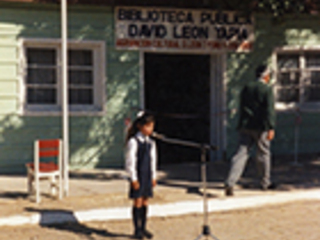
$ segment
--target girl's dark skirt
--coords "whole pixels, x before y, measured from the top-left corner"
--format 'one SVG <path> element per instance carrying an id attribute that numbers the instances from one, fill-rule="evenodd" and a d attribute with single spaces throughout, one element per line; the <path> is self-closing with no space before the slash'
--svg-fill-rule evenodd
<path id="1" fill-rule="evenodd" d="M 147 178 L 143 179 L 141 179 L 139 180 L 140 188 L 137 190 L 135 190 L 132 186 L 132 185 L 130 181 L 130 188 L 129 197 L 130 199 L 145 198 L 151 198 L 153 197 L 153 193 L 152 180 Z"/>

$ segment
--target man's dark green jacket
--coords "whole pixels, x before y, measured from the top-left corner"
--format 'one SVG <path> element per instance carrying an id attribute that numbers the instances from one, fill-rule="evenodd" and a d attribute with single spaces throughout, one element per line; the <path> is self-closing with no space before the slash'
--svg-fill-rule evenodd
<path id="1" fill-rule="evenodd" d="M 269 86 L 261 81 L 255 81 L 249 83 L 245 85 L 241 92 L 240 97 L 239 120 L 238 129 L 245 129 L 263 131 L 267 131 L 275 128 L 275 120 L 274 98 L 272 90 Z"/>

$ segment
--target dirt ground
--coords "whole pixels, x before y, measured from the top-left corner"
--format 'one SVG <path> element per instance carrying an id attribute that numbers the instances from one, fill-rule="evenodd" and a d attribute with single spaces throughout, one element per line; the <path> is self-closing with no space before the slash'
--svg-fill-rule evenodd
<path id="1" fill-rule="evenodd" d="M 0 192 L 0 207 L 1 217 L 19 214 L 29 215 L 33 213 L 48 210 L 56 210 L 75 211 L 100 208 L 106 208 L 130 206 L 131 202 L 127 199 L 128 185 L 127 180 L 106 177 L 101 179 L 95 172 L 90 176 L 73 176 L 72 180 L 78 182 L 78 185 L 85 181 L 83 188 L 87 189 L 82 196 L 70 196 L 59 201 L 43 196 L 43 200 L 40 204 L 36 204 L 29 199 L 26 192 L 18 192 L 14 190 L 7 192 Z M 173 165 L 162 168 L 163 175 L 159 180 L 159 184 L 155 191 L 155 196 L 151 203 L 164 203 L 191 200 L 201 200 L 202 196 L 201 189 L 197 188 L 201 185 L 200 178 L 199 164 L 186 164 L 184 165 Z M 320 188 L 320 156 L 306 156 L 301 158 L 301 166 L 297 167 L 292 165 L 292 158 L 288 158 L 282 157 L 274 159 L 272 171 L 273 180 L 280 185 L 278 191 L 290 191 L 306 189 Z M 209 195 L 213 198 L 224 198 L 223 184 L 228 171 L 228 163 L 222 161 L 214 163 L 208 165 L 208 177 Z M 261 193 L 259 186 L 253 161 L 249 161 L 247 168 L 235 192 L 236 196 L 243 196 L 265 194 L 270 193 Z M 109 193 L 102 192 L 97 194 L 89 189 L 94 187 L 103 189 L 108 187 Z M 85 186 L 87 177 L 90 181 L 90 185 Z"/>
<path id="2" fill-rule="evenodd" d="M 253 209 L 216 213 L 210 215 L 210 225 L 212 233 L 220 240 L 320 240 L 320 201 L 306 201 L 304 202 L 299 202 Z M 55 226 L 48 226 L 38 227 L 34 226 L 12 227 L 6 227 L 0 228 L 0 239 L 7 240 L 55 240 L 59 239 L 68 240 L 79 240 L 130 239 L 132 231 L 131 221 L 108 222 L 94 222 L 82 224 L 67 224 Z M 190 215 L 186 216 L 161 218 L 153 218 L 149 219 L 149 228 L 155 235 L 154 240 L 191 240 L 196 239 L 201 230 L 202 220 L 202 215 Z"/>

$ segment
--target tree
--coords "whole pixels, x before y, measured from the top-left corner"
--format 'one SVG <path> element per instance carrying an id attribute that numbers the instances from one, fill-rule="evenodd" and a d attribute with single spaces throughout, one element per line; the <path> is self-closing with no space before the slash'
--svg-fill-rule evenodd
<path id="1" fill-rule="evenodd" d="M 265 0 L 262 0 L 258 1 L 253 1 L 254 6 L 257 11 L 263 11 L 271 13 L 274 17 L 278 17 L 287 14 L 293 14 L 302 13 L 313 14 L 317 13 L 319 8 L 320 8 L 320 1 L 318 0 Z"/>
<path id="2" fill-rule="evenodd" d="M 260 12 L 271 13 L 274 17 L 278 17 L 282 16 L 286 14 L 298 14 L 302 13 L 309 14 L 317 14 L 320 9 L 320 0 L 224 0 L 220 1 L 222 9 L 223 8 L 235 10 L 239 10 L 245 12 Z"/>

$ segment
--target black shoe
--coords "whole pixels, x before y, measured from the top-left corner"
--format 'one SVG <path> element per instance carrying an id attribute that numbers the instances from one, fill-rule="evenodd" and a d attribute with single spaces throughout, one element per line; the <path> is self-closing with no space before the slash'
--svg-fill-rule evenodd
<path id="1" fill-rule="evenodd" d="M 144 239 L 144 235 L 142 231 L 140 229 L 139 231 L 135 231 L 134 236 L 133 234 L 133 239 L 137 239 L 142 240 Z"/>
<path id="2" fill-rule="evenodd" d="M 225 189 L 225 195 L 228 196 L 234 196 L 233 187 L 226 186 Z"/>
<path id="3" fill-rule="evenodd" d="M 276 190 L 278 187 L 279 186 L 274 183 L 271 184 L 267 186 L 263 186 L 260 188 L 264 191 L 272 190 Z"/>
<path id="4" fill-rule="evenodd" d="M 153 234 L 149 231 L 148 230 L 144 230 L 143 235 L 148 239 L 152 239 L 153 238 Z"/>

